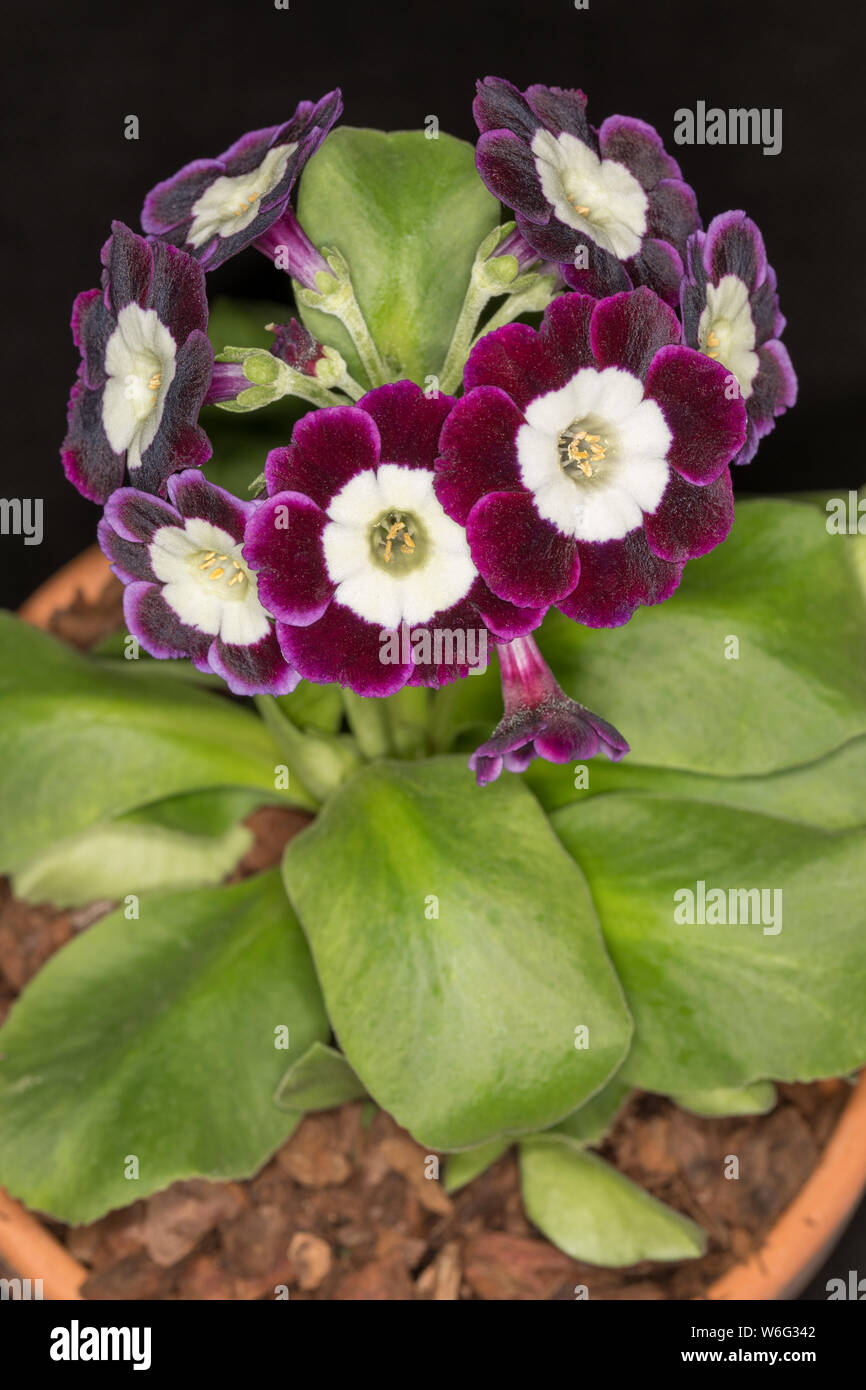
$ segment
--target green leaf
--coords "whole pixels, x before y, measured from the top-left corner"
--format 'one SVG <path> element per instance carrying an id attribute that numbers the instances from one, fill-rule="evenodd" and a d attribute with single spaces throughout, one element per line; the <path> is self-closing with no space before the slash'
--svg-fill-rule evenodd
<path id="1" fill-rule="evenodd" d="M 608 631 L 583 629 L 556 612 L 549 615 L 538 641 L 566 692 L 614 723 L 630 742 L 633 762 L 731 776 L 764 774 L 815 760 L 866 731 L 866 610 L 855 574 L 855 557 L 866 544 L 866 537 L 828 534 L 824 517 L 815 507 L 795 502 L 757 500 L 739 503 L 732 536 L 710 555 L 687 565 L 680 590 L 662 606 L 640 609 L 625 627 Z M 726 645 L 731 637 L 739 641 L 739 659 L 726 659 Z"/>
<path id="2" fill-rule="evenodd" d="M 575 1144 L 531 1138 L 519 1144 L 523 1200 L 529 1218 L 551 1241 L 573 1258 L 600 1266 L 623 1267 L 645 1260 L 680 1260 L 702 1256 L 707 1239 L 699 1226 L 648 1194 L 595 1154 L 583 1151 Z"/>
<path id="3" fill-rule="evenodd" d="M 583 1145 L 595 1145 L 601 1142 L 631 1092 L 631 1087 L 616 1076 L 594 1096 L 546 1133 L 551 1134 L 561 1134 Z"/>
<path id="4" fill-rule="evenodd" d="M 408 377 L 423 386 L 428 375 L 438 374 L 444 360 L 468 284 L 475 251 L 485 234 L 499 222 L 499 207 L 476 173 L 473 145 L 442 133 L 435 139 L 426 139 L 424 131 L 385 132 L 343 126 L 332 132 L 307 165 L 300 183 L 297 215 L 316 247 L 334 247 L 348 260 L 356 296 L 373 337 L 397 378 Z M 345 329 L 332 317 L 302 306 L 300 313 L 309 330 L 322 342 L 339 349 L 356 379 L 365 380 L 358 356 Z"/>
<path id="5" fill-rule="evenodd" d="M 130 674 L 122 664 L 95 663 L 9 614 L 0 614 L 0 788 L 4 806 L 15 808 L 15 815 L 5 815 L 0 833 L 0 869 L 9 872 L 19 868 L 57 842 L 146 803 L 194 789 L 233 786 L 256 787 L 274 797 L 275 767 L 284 761 L 261 721 L 239 704 L 181 682 L 169 683 L 142 673 Z M 294 786 L 280 798 L 284 804 L 310 806 L 310 799 Z"/>
<path id="6" fill-rule="evenodd" d="M 524 776 L 547 812 L 600 795 L 622 790 L 727 805 L 760 812 L 830 830 L 855 828 L 866 823 L 866 737 L 862 737 L 811 763 L 779 773 L 753 777 L 718 777 L 640 765 L 627 758 L 617 765 L 598 757 L 576 774 L 579 764 L 555 765 L 537 759 Z M 584 776 L 588 786 L 582 787 Z"/>
<path id="7" fill-rule="evenodd" d="M 143 897 L 138 920 L 127 920 L 120 910 L 94 925 L 51 958 L 20 997 L 0 1035 L 0 1182 L 30 1206 L 72 1223 L 87 1222 L 186 1177 L 224 1179 L 251 1176 L 291 1131 L 297 1119 L 273 1105 L 273 1093 L 285 1068 L 285 1052 L 277 1046 L 278 1029 L 287 1029 L 291 1051 L 302 1055 L 314 1040 L 327 1038 L 328 1026 L 306 944 L 285 900 L 276 871 L 224 888 Z M 139 1177 L 129 1177 L 135 1159 Z"/>
<path id="8" fill-rule="evenodd" d="M 446 1162 L 443 1186 L 448 1193 L 454 1193 L 475 1179 L 495 1163 L 511 1146 L 511 1139 L 496 1139 L 467 1150 L 449 1155 Z"/>
<path id="9" fill-rule="evenodd" d="M 365 1089 L 341 1052 L 317 1041 L 290 1068 L 279 1084 L 275 1097 L 276 1105 L 298 1112 L 325 1110 L 365 1096 Z"/>
<path id="10" fill-rule="evenodd" d="M 553 825 L 587 877 L 609 949 L 636 1021 L 635 1039 L 621 1076 L 632 1084 L 664 1094 L 744 1086 L 768 1077 L 805 1081 L 847 1072 L 866 1060 L 866 1017 L 863 1010 L 863 940 L 866 929 L 866 834 L 861 830 L 830 834 L 790 822 L 726 807 L 622 793 L 554 812 Z M 737 925 L 711 925 L 713 913 L 699 907 L 700 882 L 705 892 L 723 889 L 726 910 L 731 892 L 766 890 L 765 902 L 732 900 L 737 914 L 750 919 Z M 688 906 L 687 891 L 693 895 L 695 918 L 709 916 L 711 924 L 682 922 Z"/>
<path id="11" fill-rule="evenodd" d="M 711 1118 L 743 1115 L 766 1114 L 774 1108 L 777 1098 L 775 1086 L 769 1080 L 741 1088 L 721 1088 L 709 1091 L 681 1092 L 670 1097 L 679 1107 L 698 1115 Z"/>
<path id="12" fill-rule="evenodd" d="M 308 936 L 334 1029 L 347 1059 L 375 1100 L 431 1149 L 458 1149 L 556 1122 L 599 1088 L 619 1064 L 628 1046 L 630 1025 L 619 987 L 604 952 L 586 885 L 557 842 L 535 800 L 514 778 L 480 790 L 460 760 L 436 759 L 419 764 L 379 762 L 360 771 L 329 800 L 317 820 L 289 845 L 283 864 L 287 888 Z M 578 1046 L 577 1029 L 587 1027 L 589 1047 Z"/>
<path id="13" fill-rule="evenodd" d="M 325 733 L 336 733 L 341 726 L 343 707 L 340 688 L 335 685 L 316 685 L 302 679 L 292 693 L 277 698 L 277 702 L 294 724 L 303 730 L 313 729 Z"/>

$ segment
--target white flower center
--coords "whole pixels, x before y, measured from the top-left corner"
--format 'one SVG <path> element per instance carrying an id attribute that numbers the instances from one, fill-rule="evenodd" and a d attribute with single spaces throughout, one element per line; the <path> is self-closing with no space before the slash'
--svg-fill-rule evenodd
<path id="1" fill-rule="evenodd" d="M 699 322 L 699 345 L 702 352 L 726 366 L 736 377 L 743 399 L 748 398 L 752 392 L 754 379 L 759 367 L 759 357 L 755 351 L 756 331 L 750 308 L 748 287 L 733 273 L 721 277 L 719 285 L 707 284 L 707 302 Z"/>
<path id="2" fill-rule="evenodd" d="M 517 451 L 522 480 L 533 494 L 536 511 L 562 533 L 580 540 L 597 542 L 619 539 L 642 524 L 643 514 L 653 512 L 660 502 L 670 473 L 666 458 L 673 437 L 656 402 L 644 398 L 641 380 L 618 367 L 581 369 L 560 389 L 534 399 L 524 412 L 526 421 L 517 432 Z"/>
<path id="3" fill-rule="evenodd" d="M 623 260 L 638 254 L 647 226 L 648 197 L 642 187 L 625 166 L 615 161 L 599 159 L 592 150 L 579 139 L 565 131 L 556 137 L 541 127 L 534 136 L 531 147 L 543 194 L 552 205 L 559 221 L 584 233 L 605 250 Z"/>
<path id="4" fill-rule="evenodd" d="M 424 622 L 463 599 L 477 577 L 463 529 L 446 515 L 433 491 L 433 471 L 383 463 L 377 470 L 368 470 L 353 477 L 333 499 L 328 509 L 329 522 L 323 533 L 323 548 L 329 577 L 336 586 L 335 599 L 364 620 L 384 629 L 396 630 L 405 621 L 410 627 Z"/>
<path id="5" fill-rule="evenodd" d="M 166 526 L 157 530 L 149 547 L 150 563 L 155 575 L 164 584 L 162 595 L 182 622 L 212 636 L 219 635 L 227 644 L 250 645 L 264 637 L 271 625 L 258 598 L 256 575 L 248 569 L 242 557 L 242 542 L 237 542 L 224 530 L 201 518 L 189 518 L 183 526 Z"/>
<path id="6" fill-rule="evenodd" d="M 106 344 L 104 367 L 108 377 L 103 398 L 102 419 L 107 438 L 115 453 L 127 453 L 127 465 L 132 471 L 141 465 L 142 455 L 152 442 L 160 425 L 166 396 L 174 376 L 177 346 L 171 332 L 159 319 L 154 309 L 144 310 L 134 302 L 119 310 L 116 328 Z"/>
<path id="7" fill-rule="evenodd" d="M 220 176 L 202 193 L 192 207 L 193 221 L 187 233 L 187 241 L 197 249 L 215 236 L 226 237 L 246 228 L 256 217 L 260 200 L 274 189 L 283 177 L 289 157 L 297 149 L 297 141 L 270 149 L 259 166 L 247 174 L 235 176 Z"/>

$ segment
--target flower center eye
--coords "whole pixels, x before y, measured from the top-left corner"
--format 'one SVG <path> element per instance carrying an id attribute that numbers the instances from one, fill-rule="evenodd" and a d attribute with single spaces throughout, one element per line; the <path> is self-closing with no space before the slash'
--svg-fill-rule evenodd
<path id="1" fill-rule="evenodd" d="M 574 197 L 569 197 L 568 200 L 576 213 L 587 218 L 591 212 L 588 206 L 581 203 Z"/>
<path id="2" fill-rule="evenodd" d="M 392 509 L 382 515 L 372 528 L 370 535 L 371 550 L 376 563 L 392 573 L 399 574 L 415 566 L 424 558 L 426 547 L 426 533 L 417 518 L 411 513 Z"/>
<path id="3" fill-rule="evenodd" d="M 225 553 L 210 551 L 203 555 L 196 563 L 196 573 L 201 582 L 206 583 L 209 589 L 215 589 L 221 597 L 244 597 L 248 591 L 249 576 L 244 565 L 239 561 Z"/>
<path id="4" fill-rule="evenodd" d="M 597 422 L 583 420 L 574 422 L 559 435 L 557 443 L 558 459 L 563 472 L 573 481 L 578 483 L 585 479 L 594 478 L 611 461 L 614 445 L 609 435 L 604 432 L 605 427 Z"/>

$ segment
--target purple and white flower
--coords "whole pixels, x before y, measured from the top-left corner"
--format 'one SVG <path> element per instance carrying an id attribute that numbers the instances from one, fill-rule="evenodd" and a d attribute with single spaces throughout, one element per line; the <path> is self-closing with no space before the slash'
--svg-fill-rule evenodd
<path id="1" fill-rule="evenodd" d="M 203 271 L 190 257 L 170 246 L 149 243 L 116 221 L 102 252 L 103 288 L 82 292 L 75 301 L 72 320 L 73 338 L 83 357 L 68 405 L 68 426 L 61 453 L 65 474 L 83 496 L 102 504 L 123 482 L 126 469 L 137 488 L 156 494 L 173 471 L 200 465 L 211 456 L 210 442 L 196 421 L 211 379 L 214 356 L 206 334 L 208 314 Z"/>
<path id="2" fill-rule="evenodd" d="M 477 168 L 490 191 L 515 213 L 519 232 L 544 260 L 561 264 L 570 285 L 600 297 L 646 284 L 668 302 L 676 304 L 687 237 L 700 226 L 695 195 L 682 178 L 678 163 L 667 153 L 657 132 L 643 121 L 612 115 L 595 131 L 586 118 L 586 96 L 580 91 L 533 85 L 523 93 L 504 79 L 489 77 L 479 83 L 473 110 L 480 133 L 476 153 Z"/>
<path id="3" fill-rule="evenodd" d="M 336 407 L 308 414 L 295 427 L 290 446 L 270 452 L 265 471 L 269 497 L 249 519 L 244 559 L 257 574 L 261 600 L 277 619 L 277 633 L 286 660 L 306 678 L 319 683 L 337 682 L 363 695 L 386 696 L 408 684 L 437 686 L 468 674 L 467 651 L 478 651 L 488 638 L 507 640 L 536 628 L 543 616 L 543 608 L 520 609 L 492 594 L 475 569 L 463 529 L 446 515 L 434 492 L 434 464 L 442 424 L 455 402 L 448 396 L 427 397 L 414 383 L 403 381 L 372 390 L 356 406 Z"/>
<path id="4" fill-rule="evenodd" d="M 469 764 L 481 786 L 498 778 L 503 768 L 514 773 L 523 772 L 536 757 L 558 764 L 589 759 L 601 751 L 613 761 L 619 761 L 629 750 L 628 744 L 613 726 L 567 696 L 559 686 L 532 637 L 527 636 L 498 647 L 504 708 L 504 716 L 489 739 L 472 754 Z"/>
<path id="5" fill-rule="evenodd" d="M 210 271 L 270 231 L 288 209 L 290 194 L 308 159 L 314 154 L 342 112 L 342 98 L 338 89 L 327 94 L 318 103 L 301 102 L 292 117 L 281 125 L 248 132 L 215 159 L 196 160 L 150 190 L 140 216 L 146 232 L 181 247 Z"/>
<path id="6" fill-rule="evenodd" d="M 128 630 L 148 653 L 157 658 L 189 657 L 199 670 L 218 673 L 235 694 L 288 694 L 299 682 L 299 674 L 288 665 L 279 648 L 273 624 L 259 599 L 256 578 L 241 554 L 245 530 L 256 504 L 243 502 L 207 481 L 198 471 L 188 470 L 169 479 L 167 501 L 131 488 L 118 488 L 108 501 L 98 530 L 100 545 L 124 585 L 124 614 Z"/>
<path id="7" fill-rule="evenodd" d="M 680 343 L 680 325 L 673 311 L 645 287 L 601 300 L 579 294 L 562 294 L 546 309 L 540 330 L 513 323 L 482 337 L 468 358 L 464 378 L 466 393 L 444 422 L 436 468 L 436 494 L 446 513 L 466 530 L 472 562 L 495 595 L 519 607 L 542 608 L 554 603 L 568 616 L 591 627 L 622 625 L 638 605 L 661 602 L 677 588 L 686 559 L 706 553 L 727 536 L 734 516 L 729 462 L 744 444 L 745 407 L 724 366 Z"/>
<path id="8" fill-rule="evenodd" d="M 797 381 L 787 350 L 779 339 L 786 322 L 779 309 L 776 275 L 767 261 L 763 239 L 757 225 L 739 209 L 714 217 L 705 234 L 697 231 L 689 240 L 686 256 L 686 274 L 681 287 L 681 307 L 685 342 L 723 364 L 736 378 L 746 406 L 747 432 L 745 443 L 732 462 L 746 465 L 754 456 L 761 438 L 774 428 L 775 420 L 797 401 Z"/>

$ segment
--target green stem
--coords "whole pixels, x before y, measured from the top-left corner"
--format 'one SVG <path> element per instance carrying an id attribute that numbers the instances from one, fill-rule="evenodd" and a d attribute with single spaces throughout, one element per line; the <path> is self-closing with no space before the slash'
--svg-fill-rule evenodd
<path id="1" fill-rule="evenodd" d="M 358 754 L 350 740 L 319 734 L 303 733 L 289 718 L 272 695 L 259 695 L 254 697 L 255 704 L 285 759 L 290 775 L 296 777 L 316 808 L 360 765 Z"/>
<path id="2" fill-rule="evenodd" d="M 342 696 L 348 722 L 363 757 L 369 760 L 390 756 L 393 750 L 389 723 L 385 709 L 385 700 L 360 696 L 350 690 L 343 689 Z"/>
<path id="3" fill-rule="evenodd" d="M 303 305 L 336 317 L 343 324 L 352 340 L 366 374 L 372 386 L 382 385 L 389 380 L 389 372 L 366 322 L 355 293 L 348 265 L 344 257 L 337 250 L 323 248 L 323 253 L 331 269 L 330 274 L 320 270 L 316 276 L 318 291 L 307 289 L 293 282 L 297 299 Z"/>
<path id="4" fill-rule="evenodd" d="M 533 312 L 542 312 L 555 297 L 554 276 L 535 276 L 536 283 L 506 299 L 483 326 L 473 339 L 467 352 L 467 356 L 479 341 L 487 334 L 511 322 L 522 314 Z"/>

